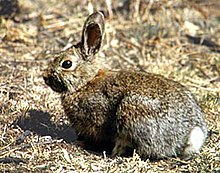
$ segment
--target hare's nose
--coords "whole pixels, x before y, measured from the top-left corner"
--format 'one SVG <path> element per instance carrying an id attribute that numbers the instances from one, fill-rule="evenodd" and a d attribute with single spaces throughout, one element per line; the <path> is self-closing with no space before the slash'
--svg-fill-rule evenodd
<path id="1" fill-rule="evenodd" d="M 43 76 L 44 82 L 47 84 L 49 84 L 49 78 L 45 76 Z"/>
<path id="2" fill-rule="evenodd" d="M 47 73 L 45 71 L 42 75 L 43 79 L 47 85 L 48 81 L 49 83 L 49 78 Z"/>
<path id="3" fill-rule="evenodd" d="M 47 81 L 48 79 L 48 77 L 44 76 L 43 77 L 44 81 Z"/>
<path id="4" fill-rule="evenodd" d="M 45 71 L 42 75 L 43 79 L 46 80 L 44 79 L 48 78 L 48 75 Z"/>
<path id="5" fill-rule="evenodd" d="M 50 78 L 49 77 L 53 72 L 54 74 L 54 71 L 49 69 L 50 70 L 47 69 L 43 71 L 42 76 L 45 81 L 46 78 Z"/>

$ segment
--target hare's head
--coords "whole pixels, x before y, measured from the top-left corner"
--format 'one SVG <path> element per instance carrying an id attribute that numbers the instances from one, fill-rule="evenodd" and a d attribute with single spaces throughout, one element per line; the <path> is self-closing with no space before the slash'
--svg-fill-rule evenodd
<path id="1" fill-rule="evenodd" d="M 98 72 L 100 68 L 101 60 L 99 57 L 94 56 L 99 50 L 101 46 L 102 41 L 104 32 L 104 15 L 100 12 L 95 12 L 89 16 L 84 24 L 81 41 L 76 45 L 72 47 L 65 51 L 55 55 L 54 60 L 49 66 L 47 70 L 43 75 L 44 80 L 46 84 L 50 86 L 53 90 L 57 92 L 74 91 L 78 89 L 91 80 Z"/>

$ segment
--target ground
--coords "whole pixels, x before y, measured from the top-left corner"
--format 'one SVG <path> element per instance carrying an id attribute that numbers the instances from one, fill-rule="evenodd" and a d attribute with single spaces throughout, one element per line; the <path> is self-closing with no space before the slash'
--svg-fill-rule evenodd
<path id="1" fill-rule="evenodd" d="M 220 172 L 220 166 L 220 53 L 220 4 L 218 0 L 205 1 L 201 0 L 187 1 L 176 0 L 148 1 L 139 0 L 133 1 L 118 1 L 125 4 L 115 2 L 109 7 L 105 1 L 83 1 L 51 0 L 43 1 L 19 0 L 19 7 L 13 6 L 13 15 L 8 14 L 0 18 L 0 168 L 1 172 L 139 172 Z M 163 75 L 178 81 L 187 87 L 194 95 L 202 109 L 209 129 L 209 136 L 200 153 L 190 160 L 182 160 L 178 158 L 171 158 L 156 161 L 148 160 L 142 160 L 135 152 L 132 157 L 122 157 L 112 158 L 105 152 L 94 152 L 81 148 L 76 141 L 76 136 L 67 119 L 60 104 L 59 96 L 43 83 L 42 74 L 50 60 L 50 56 L 76 43 L 80 38 L 83 23 L 92 9 L 105 11 L 106 17 L 106 32 L 104 44 L 102 48 L 102 56 L 113 69 L 127 69 L 141 71 L 147 71 Z"/>

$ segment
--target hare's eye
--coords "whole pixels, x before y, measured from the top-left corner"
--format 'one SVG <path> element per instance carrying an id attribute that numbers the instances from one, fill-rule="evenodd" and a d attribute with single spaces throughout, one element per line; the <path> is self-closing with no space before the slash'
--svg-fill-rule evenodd
<path id="1" fill-rule="evenodd" d="M 64 60 L 66 61 L 63 61 L 62 66 L 62 68 L 68 69 L 72 67 L 72 61 L 68 60 Z"/>

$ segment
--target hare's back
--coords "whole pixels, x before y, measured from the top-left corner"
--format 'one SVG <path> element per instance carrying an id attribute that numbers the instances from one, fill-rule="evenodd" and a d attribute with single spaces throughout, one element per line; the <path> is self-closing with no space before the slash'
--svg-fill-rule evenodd
<path id="1" fill-rule="evenodd" d="M 184 97 L 191 97 L 191 94 L 188 89 L 179 83 L 175 81 L 156 74 L 144 72 L 132 72 L 123 71 L 116 73 L 113 78 L 113 81 L 111 81 L 113 85 L 117 85 L 120 89 L 122 91 L 128 94 L 130 93 L 151 97 L 157 99 L 169 98 L 172 99 L 187 99 Z"/>
<path id="2" fill-rule="evenodd" d="M 188 89 L 179 83 L 167 78 L 163 77 L 163 76 L 150 73 L 134 72 L 130 72 L 122 71 L 115 74 L 110 78 L 106 80 L 111 79 L 107 83 L 107 90 L 106 92 L 113 96 L 113 97 L 119 95 L 121 100 L 132 109 L 136 107 L 136 110 L 141 112 L 148 111 L 148 116 L 184 116 L 182 115 L 189 116 L 199 116 L 196 114 L 200 114 L 200 109 L 197 104 L 194 98 Z"/>

